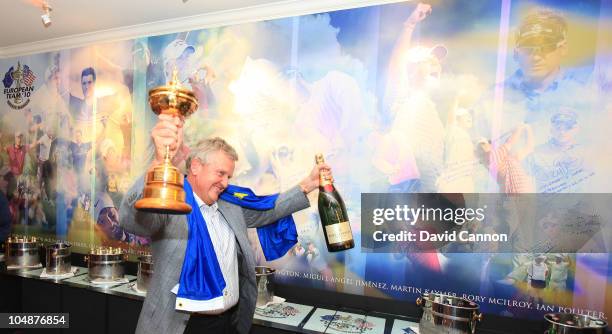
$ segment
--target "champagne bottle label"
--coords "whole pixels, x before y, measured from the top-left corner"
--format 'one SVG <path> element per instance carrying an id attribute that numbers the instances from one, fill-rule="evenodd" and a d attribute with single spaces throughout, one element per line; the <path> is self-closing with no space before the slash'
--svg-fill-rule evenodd
<path id="1" fill-rule="evenodd" d="M 320 176 L 320 186 L 327 187 L 332 186 L 333 183 L 328 179 L 322 176 Z M 332 191 L 333 189 L 333 187 L 331 187 L 329 191 Z"/>
<path id="2" fill-rule="evenodd" d="M 345 242 L 353 239 L 350 225 L 348 221 L 338 223 L 334 224 L 325 226 L 325 230 L 328 237 L 328 243 L 333 244 Z"/>

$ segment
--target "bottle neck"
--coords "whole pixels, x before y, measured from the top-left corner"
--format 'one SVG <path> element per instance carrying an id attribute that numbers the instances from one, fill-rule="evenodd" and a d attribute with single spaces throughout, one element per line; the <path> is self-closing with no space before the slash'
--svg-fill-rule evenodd
<path id="1" fill-rule="evenodd" d="M 319 175 L 319 187 L 321 191 L 329 192 L 333 192 L 334 190 L 332 179 L 329 177 L 324 176 L 321 172 Z M 320 155 L 315 156 L 315 161 L 317 165 L 324 163 L 323 157 Z"/>

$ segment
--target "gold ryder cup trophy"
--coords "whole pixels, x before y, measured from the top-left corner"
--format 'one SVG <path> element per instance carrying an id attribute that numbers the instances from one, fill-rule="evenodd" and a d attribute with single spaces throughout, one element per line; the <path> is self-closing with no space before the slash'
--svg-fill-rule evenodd
<path id="1" fill-rule="evenodd" d="M 185 202 L 185 193 L 183 189 L 183 181 L 184 177 L 180 171 L 171 164 L 171 158 L 169 154 L 169 147 L 166 145 L 166 151 L 163 163 L 152 167 L 147 173 L 145 179 L 145 186 L 142 199 L 138 200 L 134 205 L 137 210 L 159 213 L 170 214 L 189 214 L 193 208 Z M 149 102 L 153 112 L 158 115 L 163 114 L 187 117 L 197 110 L 198 106 L 198 102 L 193 92 L 181 87 L 176 69 L 173 72 L 172 81 L 166 85 L 154 88 L 149 91 Z"/>

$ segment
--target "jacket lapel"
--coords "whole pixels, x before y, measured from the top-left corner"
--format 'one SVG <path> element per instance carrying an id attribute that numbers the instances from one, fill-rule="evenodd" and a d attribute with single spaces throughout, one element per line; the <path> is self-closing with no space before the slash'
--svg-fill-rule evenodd
<path id="1" fill-rule="evenodd" d="M 217 203 L 219 203 L 219 210 L 222 215 L 223 216 L 234 233 L 239 246 L 238 253 L 239 251 L 239 256 L 248 252 L 249 251 L 245 251 L 251 247 L 247 233 L 246 225 L 244 221 L 244 217 L 242 213 L 242 209 L 238 206 L 232 204 L 221 200 Z"/>
<path id="2" fill-rule="evenodd" d="M 243 218 L 240 211 L 239 212 L 240 208 L 234 206 L 229 203 L 219 199 L 218 204 L 218 208 L 220 212 L 225 219 L 232 230 L 238 239 L 241 239 L 237 236 L 241 233 L 240 228 L 237 224 L 239 224 Z"/>

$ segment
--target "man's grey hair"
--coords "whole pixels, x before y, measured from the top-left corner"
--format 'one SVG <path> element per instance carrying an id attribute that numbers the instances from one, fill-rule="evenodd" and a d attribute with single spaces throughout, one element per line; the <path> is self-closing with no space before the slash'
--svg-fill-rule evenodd
<path id="1" fill-rule="evenodd" d="M 186 167 L 189 171 L 192 162 L 195 158 L 199 159 L 202 163 L 209 163 L 208 158 L 210 154 L 220 151 L 224 152 L 230 159 L 234 161 L 238 161 L 238 156 L 234 148 L 223 139 L 219 137 L 213 137 L 215 138 L 210 138 L 200 141 L 196 146 L 191 152 L 186 161 Z"/>

